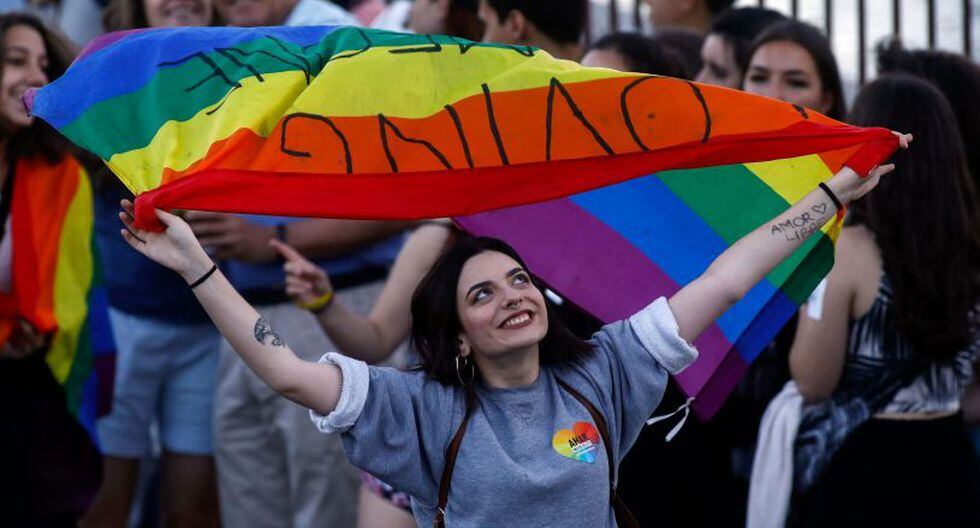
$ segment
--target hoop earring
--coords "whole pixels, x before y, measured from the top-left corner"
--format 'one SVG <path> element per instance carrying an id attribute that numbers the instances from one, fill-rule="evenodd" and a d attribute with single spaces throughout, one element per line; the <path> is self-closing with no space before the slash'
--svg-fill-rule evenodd
<path id="1" fill-rule="evenodd" d="M 455 358 L 456 372 L 461 385 L 468 388 L 475 380 L 476 370 L 475 363 L 469 360 L 468 358 L 457 355 Z M 469 365 L 469 379 L 465 381 L 463 374 L 463 370 Z"/>

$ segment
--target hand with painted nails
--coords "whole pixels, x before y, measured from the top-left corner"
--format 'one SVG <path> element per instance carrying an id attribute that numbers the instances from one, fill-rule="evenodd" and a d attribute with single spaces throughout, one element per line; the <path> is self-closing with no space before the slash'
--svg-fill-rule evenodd
<path id="1" fill-rule="evenodd" d="M 155 211 L 158 219 L 167 227 L 163 232 L 152 232 L 135 228 L 133 214 L 133 203 L 125 199 L 121 203 L 122 210 L 118 215 L 124 227 L 121 231 L 122 236 L 130 246 L 154 261 L 177 272 L 189 282 L 209 271 L 213 264 L 210 258 L 199 243 L 189 225 L 180 217 L 158 209 Z"/>
<path id="2" fill-rule="evenodd" d="M 886 164 L 875 167 L 867 176 L 862 177 L 849 167 L 845 167 L 826 183 L 832 189 L 834 193 L 845 205 L 860 198 L 875 188 L 880 182 L 881 177 L 893 171 L 895 167 L 894 164 Z M 893 132 L 899 139 L 900 148 L 907 149 L 913 140 L 913 135 Z"/>

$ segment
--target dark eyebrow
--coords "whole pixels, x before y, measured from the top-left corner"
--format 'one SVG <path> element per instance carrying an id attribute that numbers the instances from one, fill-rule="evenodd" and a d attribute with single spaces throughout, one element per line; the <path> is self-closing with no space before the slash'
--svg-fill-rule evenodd
<path id="1" fill-rule="evenodd" d="M 799 69 L 795 69 L 791 70 L 788 70 L 782 73 L 785 75 L 797 75 L 808 76 L 809 72 Z"/>
<path id="2" fill-rule="evenodd" d="M 466 297 L 470 297 L 469 296 L 473 291 L 486 287 L 491 286 L 491 282 L 489 281 L 485 281 L 478 283 L 470 287 L 466 294 Z"/>
<path id="3" fill-rule="evenodd" d="M 487 287 L 492 285 L 491 281 L 483 281 L 472 286 L 467 290 L 466 297 L 468 297 L 474 291 L 482 288 Z M 506 273 L 505 277 L 510 278 L 520 273 L 524 273 L 526 271 L 522 268 L 518 267 L 513 269 L 512 269 Z"/>

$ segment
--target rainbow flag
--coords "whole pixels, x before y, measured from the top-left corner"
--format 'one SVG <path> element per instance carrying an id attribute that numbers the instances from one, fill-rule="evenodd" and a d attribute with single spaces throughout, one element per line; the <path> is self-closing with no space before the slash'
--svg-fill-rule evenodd
<path id="1" fill-rule="evenodd" d="M 99 261 L 93 234 L 94 219 L 92 189 L 86 172 L 73 157 L 67 156 L 56 164 L 40 159 L 21 159 L 17 161 L 10 213 L 13 248 L 11 293 L 0 295 L 0 342 L 5 342 L 15 330 L 18 319 L 24 319 L 42 332 L 52 334 L 46 360 L 55 378 L 63 386 L 69 410 L 86 429 L 96 443 L 95 420 L 109 410 L 114 360 L 114 346 L 108 321 L 105 289 L 102 285 Z"/>
<path id="2" fill-rule="evenodd" d="M 475 234 L 500 238 L 514 246 L 538 276 L 569 301 L 607 323 L 629 317 L 658 297 L 671 295 L 698 276 L 732 243 L 783 211 L 832 175 L 833 162 L 814 155 L 793 159 L 695 169 L 667 171 L 559 200 L 458 218 L 459 225 Z M 695 344 L 700 354 L 697 362 L 675 377 L 682 391 L 695 398 L 691 406 L 702 420 L 712 417 L 755 358 L 768 345 L 834 264 L 834 243 L 841 227 L 837 221 L 810 237 L 792 257 L 780 265 L 701 335 Z"/>
<path id="3" fill-rule="evenodd" d="M 100 156 L 137 196 L 137 224 L 149 228 L 157 225 L 153 207 L 315 217 L 406 219 L 467 215 L 558 199 L 562 201 L 462 220 L 473 231 L 498 234 L 534 255 L 536 269 L 563 294 L 604 320 L 618 318 L 689 280 L 736 237 L 780 211 L 845 164 L 864 174 L 891 154 L 898 142 L 887 130 L 850 127 L 803 108 L 731 90 L 669 78 L 586 68 L 528 47 L 476 43 L 445 36 L 412 35 L 347 27 L 197 28 L 134 31 L 107 35 L 91 45 L 62 78 L 28 97 L 29 107 L 71 140 Z M 682 383 L 694 395 L 713 388 L 715 378 L 736 378 L 769 328 L 803 297 L 829 266 L 836 227 L 831 227 L 775 273 L 701 340 L 727 352 L 707 352 Z M 597 296 L 577 290 L 598 258 L 610 272 L 592 281 L 622 284 Z"/>

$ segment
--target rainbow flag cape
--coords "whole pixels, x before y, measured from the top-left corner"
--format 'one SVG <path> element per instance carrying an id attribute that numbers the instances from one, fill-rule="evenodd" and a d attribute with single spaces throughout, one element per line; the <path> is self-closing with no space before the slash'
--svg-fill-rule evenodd
<path id="1" fill-rule="evenodd" d="M 556 245 L 534 257 L 537 270 L 561 292 L 604 320 L 619 317 L 694 277 L 707 261 L 746 230 L 771 217 L 845 164 L 864 174 L 891 154 L 898 142 L 887 130 L 851 127 L 796 106 L 735 91 L 668 78 L 589 68 L 555 59 L 535 48 L 476 43 L 445 36 L 412 35 L 348 27 L 298 28 L 195 28 L 135 31 L 106 35 L 91 45 L 63 77 L 27 98 L 32 111 L 79 145 L 99 155 L 137 196 L 137 223 L 143 227 L 157 226 L 153 207 L 316 217 L 403 219 L 460 216 L 559 199 L 518 213 L 534 215 L 511 222 L 512 211 L 460 221 L 477 232 L 497 233 L 531 253 L 542 236 Z M 767 280 L 783 297 L 753 292 L 751 308 L 735 310 L 703 339 L 728 352 L 763 339 L 751 330 L 786 311 L 766 306 L 800 300 L 829 264 L 833 227 Z M 739 365 L 730 353 L 705 353 L 683 387 L 698 395 L 717 377 L 737 378 Z M 584 281 L 596 258 L 618 273 L 587 281 L 623 283 L 598 295 L 580 295 L 572 285 Z M 590 233 L 577 217 L 604 229 L 599 237 Z M 568 236 L 589 244 L 562 246 Z M 616 183 L 623 187 L 580 195 Z"/>
<path id="2" fill-rule="evenodd" d="M 115 350 L 108 321 L 106 293 L 101 281 L 99 261 L 93 234 L 94 221 L 92 189 L 86 172 L 72 156 L 66 156 L 62 161 L 53 164 L 41 159 L 18 159 L 16 167 L 10 213 L 13 248 L 11 294 L 0 293 L 0 343 L 5 342 L 16 328 L 18 319 L 24 319 L 41 331 L 53 335 L 45 358 L 55 378 L 63 387 L 69 410 L 87 430 L 96 444 L 95 419 L 109 410 Z"/>

